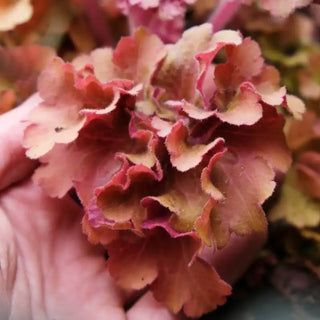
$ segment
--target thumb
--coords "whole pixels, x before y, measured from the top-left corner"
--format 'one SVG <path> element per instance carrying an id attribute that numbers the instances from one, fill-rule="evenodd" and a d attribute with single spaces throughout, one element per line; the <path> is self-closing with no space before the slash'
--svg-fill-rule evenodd
<path id="1" fill-rule="evenodd" d="M 18 107 L 0 116 L 0 190 L 7 188 L 8 186 L 21 180 L 31 173 L 36 165 L 36 162 L 26 158 L 24 149 L 22 145 L 23 132 L 28 123 L 22 122 L 26 120 L 30 110 L 41 102 L 41 99 L 38 94 L 34 94 L 22 104 Z"/>

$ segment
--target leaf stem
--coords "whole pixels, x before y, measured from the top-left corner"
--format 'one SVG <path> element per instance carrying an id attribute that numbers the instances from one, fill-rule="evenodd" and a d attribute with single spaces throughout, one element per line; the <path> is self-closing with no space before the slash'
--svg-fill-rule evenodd
<path id="1" fill-rule="evenodd" d="M 112 46 L 113 44 L 113 39 L 109 28 L 105 20 L 104 19 L 103 14 L 97 0 L 83 0 L 83 3 L 91 26 L 94 34 L 100 45 Z"/>
<path id="2" fill-rule="evenodd" d="M 240 7 L 242 2 L 241 0 L 220 0 L 217 7 L 216 8 L 208 18 L 208 22 L 212 24 L 213 26 L 213 31 L 215 32 L 220 30 L 224 28 L 233 17 L 236 13 L 237 11 Z"/>

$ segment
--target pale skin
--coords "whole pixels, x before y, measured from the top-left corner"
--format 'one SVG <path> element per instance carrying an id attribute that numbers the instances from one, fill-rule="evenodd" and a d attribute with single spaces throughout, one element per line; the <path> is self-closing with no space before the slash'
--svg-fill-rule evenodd
<path id="1" fill-rule="evenodd" d="M 54 199 L 47 197 L 40 188 L 32 183 L 30 176 L 37 163 L 26 159 L 21 143 L 23 130 L 26 125 L 23 121 L 32 107 L 38 103 L 40 97 L 34 96 L 18 108 L 0 116 L 0 270 L 0 319 L 21 320 L 83 320 L 87 319 L 138 320 L 165 320 L 184 319 L 181 315 L 173 315 L 162 304 L 155 301 L 150 292 L 137 294 L 122 291 L 109 276 L 103 251 L 99 247 L 91 245 L 81 230 L 82 209 L 70 198 Z M 228 246 L 217 254 L 213 254 L 213 250 L 207 249 L 202 256 L 215 266 L 227 282 L 234 282 L 244 272 L 265 240 L 265 234 L 253 234 L 242 238 L 234 237 Z"/>

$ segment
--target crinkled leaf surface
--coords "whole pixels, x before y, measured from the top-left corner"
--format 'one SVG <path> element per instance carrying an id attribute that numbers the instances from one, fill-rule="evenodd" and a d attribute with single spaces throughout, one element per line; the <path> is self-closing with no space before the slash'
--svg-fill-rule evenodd
<path id="1" fill-rule="evenodd" d="M 275 67 L 268 65 L 264 65 L 261 71 L 261 73 L 256 76 L 251 80 L 257 90 L 261 98 L 261 100 L 267 104 L 274 106 L 282 105 L 283 103 L 286 92 L 286 87 L 279 87 L 280 83 L 280 76 L 279 72 Z"/>
<path id="2" fill-rule="evenodd" d="M 237 42 L 237 33 L 230 31 L 228 34 L 234 34 L 228 42 L 218 42 L 214 48 L 210 51 L 203 53 L 197 55 L 202 69 L 201 74 L 198 80 L 197 87 L 201 92 L 206 108 L 215 110 L 216 115 L 221 121 L 237 125 L 251 125 L 258 121 L 262 116 L 262 109 L 261 101 L 274 106 L 279 105 L 283 103 L 286 91 L 284 87 L 279 88 L 279 77 L 274 68 L 265 65 L 258 44 L 249 38 L 246 38 L 242 41 Z M 213 67 L 209 64 L 219 50 L 225 46 L 225 56 L 227 60 L 225 63 L 219 63 Z M 213 84 L 209 85 L 211 69 L 213 69 Z M 228 31 L 220 31 L 221 35 Z"/>
<path id="3" fill-rule="evenodd" d="M 168 46 L 168 53 L 160 69 L 157 71 L 153 80 L 153 84 L 165 88 L 169 99 L 180 99 L 184 98 L 185 100 L 189 101 L 193 98 L 197 79 L 199 71 L 199 67 L 198 63 L 195 59 L 196 54 L 206 49 L 209 45 L 212 34 L 212 28 L 210 24 L 205 24 L 200 26 L 194 27 L 184 32 L 183 36 L 176 44 Z"/>
<path id="4" fill-rule="evenodd" d="M 260 121 L 251 126 L 243 126 L 235 127 L 227 125 L 220 126 L 217 131 L 218 136 L 224 137 L 226 145 L 231 148 L 235 147 L 236 148 L 240 147 L 243 152 L 249 154 L 264 158 L 272 168 L 276 168 L 283 172 L 287 170 L 291 162 L 291 158 L 290 153 L 283 135 L 284 118 L 278 114 L 275 108 L 265 107 L 264 109 L 263 116 Z"/>
<path id="5" fill-rule="evenodd" d="M 134 37 L 125 37 L 120 40 L 113 54 L 113 62 L 122 78 L 133 79 L 136 83 L 141 82 L 147 84 L 151 81 L 151 77 L 156 69 L 157 65 L 166 55 L 166 47 L 158 37 L 154 35 L 150 35 L 146 30 L 141 28 L 135 32 Z"/>
<path id="6" fill-rule="evenodd" d="M 240 87 L 240 89 L 237 93 L 232 101 L 227 104 L 225 112 L 217 112 L 217 116 L 221 121 L 236 125 L 251 125 L 257 122 L 262 116 L 262 107 L 259 101 L 259 97 L 256 93 L 253 87 L 248 83 L 243 83 Z M 222 104 L 224 104 L 223 97 L 222 99 Z"/>
<path id="7" fill-rule="evenodd" d="M 116 241 L 108 246 L 109 258 L 108 265 L 111 275 L 116 278 L 123 287 L 139 289 L 145 287 L 146 284 L 150 284 L 150 287 L 156 299 L 167 304 L 170 310 L 176 313 L 183 309 L 188 316 L 197 317 L 209 311 L 214 309 L 225 302 L 226 295 L 230 294 L 230 286 L 221 280 L 215 270 L 205 262 L 199 258 L 193 258 L 194 254 L 199 250 L 199 242 L 190 236 L 176 238 L 172 238 L 162 229 L 157 228 L 144 238 L 127 237 L 129 238 Z"/>
<path id="8" fill-rule="evenodd" d="M 83 116 L 79 114 L 82 104 L 79 95 L 74 87 L 76 75 L 74 69 L 70 64 L 66 64 L 59 58 L 55 58 L 47 69 L 43 72 L 39 78 L 39 91 L 40 97 L 45 100 L 39 107 L 32 110 L 30 117 L 31 125 L 25 130 L 24 144 L 27 149 L 27 155 L 31 158 L 37 158 L 45 154 L 52 149 L 55 143 L 69 143 L 76 139 L 79 131 L 83 125 L 85 120 Z"/>
<path id="9" fill-rule="evenodd" d="M 265 230 L 267 226 L 266 218 L 262 209 L 261 205 L 272 193 L 275 186 L 274 177 L 274 173 L 265 160 L 257 156 L 249 155 L 244 152 L 240 149 L 230 150 L 223 155 L 217 162 L 212 165 L 211 174 L 211 179 L 212 183 L 224 196 L 226 200 L 221 200 L 214 205 L 210 216 L 210 222 L 211 230 L 208 230 L 207 221 L 202 219 L 198 219 L 197 226 L 198 233 L 207 241 L 211 240 L 211 244 L 218 247 L 224 246 L 228 241 L 230 236 L 230 232 L 234 232 L 239 235 L 248 234 L 251 230 L 261 232 Z"/>
<path id="10" fill-rule="evenodd" d="M 156 181 L 156 174 L 149 168 L 143 165 L 137 165 L 129 167 L 128 163 L 122 167 L 122 170 L 115 175 L 110 182 L 103 187 L 96 190 L 97 200 L 97 204 L 100 209 L 103 216 L 109 220 L 117 222 L 124 222 L 128 221 L 133 223 L 134 228 L 140 229 L 142 221 L 146 219 L 146 213 L 144 208 L 140 204 L 140 200 L 145 196 L 149 194 L 153 187 L 152 182 Z"/>
<path id="11" fill-rule="evenodd" d="M 260 73 L 262 69 L 264 64 L 264 60 L 261 56 L 261 51 L 258 43 L 249 38 L 245 38 L 242 43 L 238 46 L 230 46 L 230 45 L 226 47 L 226 55 L 229 63 L 238 67 L 236 71 L 240 77 L 248 80 L 255 76 L 256 76 Z"/>
<path id="12" fill-rule="evenodd" d="M 84 54 L 77 57 L 72 61 L 72 63 L 76 70 L 81 70 L 87 65 L 92 65 L 93 69 L 94 69 L 94 73 L 98 80 L 102 82 L 107 82 L 117 78 L 117 74 L 114 68 L 112 60 L 113 52 L 112 48 L 99 48 L 94 50 L 89 54 Z"/>
<path id="13" fill-rule="evenodd" d="M 219 149 L 223 143 L 223 139 L 217 139 L 213 141 L 206 145 L 198 144 L 189 146 L 186 142 L 188 135 L 188 131 L 182 122 L 178 122 L 171 130 L 169 134 L 166 139 L 166 146 L 169 153 L 172 165 L 178 169 L 178 170 L 183 172 L 195 167 L 200 163 L 204 155 L 214 148 Z"/>
<path id="14" fill-rule="evenodd" d="M 201 169 L 192 169 L 185 173 L 183 173 L 172 170 L 170 174 L 171 178 L 167 183 L 167 187 L 164 193 L 159 196 L 145 198 L 143 201 L 143 205 L 147 207 L 150 215 L 157 210 L 157 204 L 163 207 L 162 213 L 164 216 L 167 212 L 166 208 L 170 211 L 171 215 L 169 222 L 170 225 L 175 231 L 183 233 L 195 230 L 195 221 L 202 213 L 207 202 L 209 201 L 210 195 L 202 190 L 201 181 Z"/>
<path id="15" fill-rule="evenodd" d="M 60 144 L 56 145 L 52 150 L 40 159 L 44 165 L 37 168 L 33 178 L 50 196 L 62 198 L 75 184 L 77 187 L 77 191 L 83 204 L 88 205 L 93 194 L 93 190 L 97 187 L 105 184 L 112 175 L 119 170 L 122 162 L 114 158 L 107 148 L 102 149 L 95 145 L 89 145 L 85 148 L 81 147 L 74 143 L 69 145 Z M 60 158 L 63 153 L 63 160 Z"/>

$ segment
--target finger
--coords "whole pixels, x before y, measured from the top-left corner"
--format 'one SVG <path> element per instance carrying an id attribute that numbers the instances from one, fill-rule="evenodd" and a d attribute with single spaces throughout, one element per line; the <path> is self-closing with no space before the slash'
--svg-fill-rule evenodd
<path id="1" fill-rule="evenodd" d="M 38 94 L 35 94 L 18 107 L 0 116 L 0 191 L 12 184 L 21 180 L 29 174 L 34 169 L 36 162 L 26 158 L 24 149 L 22 146 L 23 131 L 27 124 L 28 123 L 23 122 L 27 117 L 31 109 L 38 104 L 41 100 Z"/>
<path id="2" fill-rule="evenodd" d="M 245 272 L 252 263 L 265 243 L 267 238 L 267 232 L 253 232 L 245 236 L 238 236 L 233 234 L 228 244 L 223 249 L 216 251 L 212 248 L 206 247 L 202 253 L 201 257 L 213 266 L 214 266 L 221 278 L 231 285 L 235 283 Z"/>
<path id="3" fill-rule="evenodd" d="M 153 296 L 151 292 L 148 292 L 143 296 L 128 310 L 127 315 L 127 320 L 182 320 L 183 318 L 179 315 L 174 315 L 167 309 L 165 305 L 156 301 Z"/>

